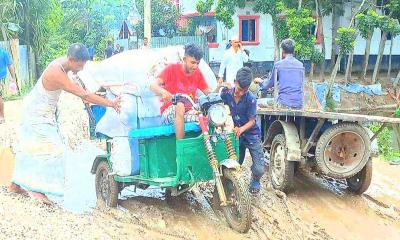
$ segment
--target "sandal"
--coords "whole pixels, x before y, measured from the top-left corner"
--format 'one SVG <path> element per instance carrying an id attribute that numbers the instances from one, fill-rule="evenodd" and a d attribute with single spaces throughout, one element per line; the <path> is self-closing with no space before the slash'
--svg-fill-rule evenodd
<path id="1" fill-rule="evenodd" d="M 258 194 L 260 192 L 261 188 L 261 184 L 259 180 L 252 179 L 249 186 L 249 192 L 253 194 Z"/>
<path id="2" fill-rule="evenodd" d="M 0 124 L 1 124 L 5 123 L 5 119 L 3 118 L 0 119 Z"/>

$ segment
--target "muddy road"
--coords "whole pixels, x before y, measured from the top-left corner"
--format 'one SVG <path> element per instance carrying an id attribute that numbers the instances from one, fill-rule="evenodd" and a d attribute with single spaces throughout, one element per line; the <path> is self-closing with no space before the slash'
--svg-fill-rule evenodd
<path id="1" fill-rule="evenodd" d="M 134 192 L 132 188 L 124 190 L 117 209 L 105 209 L 99 206 L 88 213 L 82 214 L 71 213 L 59 207 L 51 207 L 45 206 L 28 197 L 7 193 L 5 187 L 0 187 L 0 239 L 156 239 L 286 239 L 400 239 L 400 166 L 392 166 L 375 158 L 372 184 L 369 190 L 360 197 L 347 192 L 345 183 L 307 173 L 301 173 L 296 177 L 295 190 L 286 196 L 273 190 L 268 183 L 268 178 L 264 178 L 263 192 L 253 199 L 253 213 L 252 226 L 248 234 L 238 234 L 231 230 L 218 212 L 214 212 L 210 206 L 212 187 L 208 184 L 201 185 L 185 196 L 169 200 L 165 199 L 164 192 L 158 189 Z M 79 100 L 64 93 L 62 100 L 65 104 L 61 109 L 64 126 L 62 131 L 72 149 L 87 141 L 87 122 L 83 106 Z M 0 147 L 16 147 L 21 101 L 6 102 L 6 123 L 0 126 Z M 249 171 L 250 161 L 246 161 L 245 171 Z"/>

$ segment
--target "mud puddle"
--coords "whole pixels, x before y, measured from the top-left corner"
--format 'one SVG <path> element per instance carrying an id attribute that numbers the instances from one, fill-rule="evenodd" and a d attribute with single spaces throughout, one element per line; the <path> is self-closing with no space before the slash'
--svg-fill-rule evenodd
<path id="1" fill-rule="evenodd" d="M 362 196 L 353 195 L 347 190 L 345 181 L 340 181 L 328 178 L 322 178 L 312 174 L 304 173 L 296 178 L 295 191 L 289 195 L 289 201 L 301 218 L 303 220 L 309 223 L 318 223 L 318 225 L 325 229 L 327 233 L 339 239 L 381 239 L 385 235 L 384 239 L 400 239 L 400 230 L 399 213 L 397 206 L 400 200 L 397 196 L 398 194 L 393 195 L 392 193 L 400 190 L 395 184 L 379 186 L 379 183 L 386 180 L 378 173 L 374 173 L 373 178 L 373 184 L 369 190 Z M 396 201 L 396 205 L 391 204 Z"/>

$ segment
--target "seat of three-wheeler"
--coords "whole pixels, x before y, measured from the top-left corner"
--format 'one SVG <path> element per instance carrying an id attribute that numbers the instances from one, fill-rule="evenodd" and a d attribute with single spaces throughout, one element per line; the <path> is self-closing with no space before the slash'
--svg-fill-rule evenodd
<path id="1" fill-rule="evenodd" d="M 185 123 L 184 127 L 185 131 L 185 138 L 177 140 L 175 137 L 175 129 L 174 125 L 167 125 L 145 128 L 131 129 L 128 134 L 131 147 L 132 159 L 132 166 L 136 165 L 138 171 L 132 171 L 131 176 L 115 176 L 114 179 L 119 182 L 131 183 L 136 181 L 147 184 L 163 187 L 175 186 L 180 183 L 185 184 L 189 184 L 195 181 L 207 180 L 212 179 L 212 171 L 209 165 L 207 155 L 204 147 L 202 135 L 198 123 Z M 225 151 L 225 146 L 220 143 L 216 143 L 216 152 L 218 160 L 223 160 L 227 158 Z M 106 112 L 98 106 L 92 106 L 93 112 L 97 123 Z M 95 133 L 95 138 L 112 139 L 99 133 Z"/>

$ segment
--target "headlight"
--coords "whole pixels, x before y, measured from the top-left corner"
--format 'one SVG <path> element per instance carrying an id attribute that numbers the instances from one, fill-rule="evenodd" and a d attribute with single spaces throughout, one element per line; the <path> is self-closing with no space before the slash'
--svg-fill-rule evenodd
<path id="1" fill-rule="evenodd" d="M 208 112 L 209 119 L 212 123 L 212 124 L 216 126 L 220 126 L 224 125 L 227 120 L 228 116 L 228 113 L 224 105 L 222 104 L 216 104 L 211 106 Z"/>

